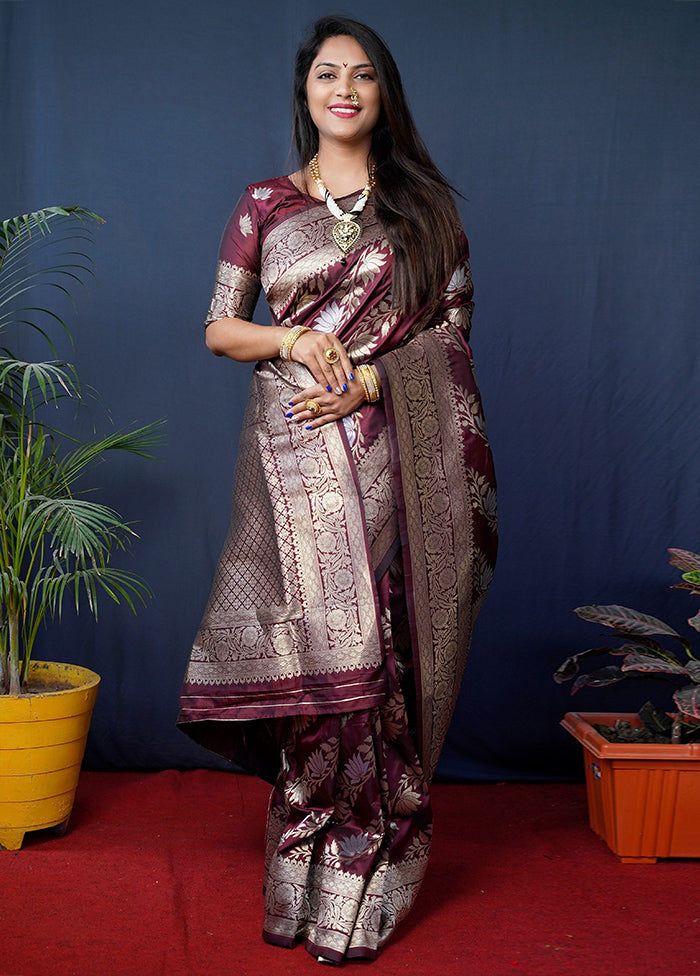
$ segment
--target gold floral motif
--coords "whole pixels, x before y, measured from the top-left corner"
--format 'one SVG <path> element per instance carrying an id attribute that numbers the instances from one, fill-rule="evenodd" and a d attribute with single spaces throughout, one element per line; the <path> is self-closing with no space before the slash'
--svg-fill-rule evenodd
<path id="1" fill-rule="evenodd" d="M 207 323 L 220 318 L 235 317 L 247 320 L 251 320 L 261 289 L 260 277 L 243 268 L 224 261 L 218 261 L 214 291 L 206 319 Z"/>
<path id="2" fill-rule="evenodd" d="M 365 513 L 339 428 L 332 424 L 315 437 L 286 422 L 281 404 L 289 400 L 290 390 L 307 383 L 307 370 L 298 363 L 285 363 L 283 372 L 273 365 L 277 360 L 262 364 L 253 376 L 250 399 L 241 437 L 231 524 L 186 679 L 194 684 L 256 683 L 299 676 L 379 670 L 382 659 L 382 643 L 376 609 L 373 577 L 365 542 Z M 348 703 L 357 699 L 360 684 L 346 686 Z M 283 439 L 290 445 L 287 451 L 277 449 Z M 342 584 L 350 575 L 353 587 Z"/>
<path id="3" fill-rule="evenodd" d="M 446 322 L 422 333 L 403 349 L 385 355 L 382 360 L 396 407 L 397 435 L 403 463 L 403 483 L 416 606 L 431 606 L 431 613 L 416 618 L 423 709 L 421 717 L 422 743 L 419 751 L 429 779 L 434 771 L 451 718 L 465 667 L 473 619 L 483 597 L 482 577 L 475 569 L 479 563 L 473 533 L 474 511 L 486 517 L 493 497 L 493 487 L 479 471 L 469 471 L 464 455 L 462 431 L 475 426 L 475 404 L 461 391 L 452 395 L 449 347 L 458 344 L 453 323 Z M 495 510 L 489 525 L 495 529 Z"/>
<path id="4" fill-rule="evenodd" d="M 496 493 L 492 484 L 479 472 L 470 468 L 466 474 L 472 487 L 472 503 L 495 531 L 497 524 L 497 506 Z"/>
<path id="5" fill-rule="evenodd" d="M 427 868 L 430 840 L 426 834 L 425 845 L 413 858 L 394 865 L 388 864 L 388 851 L 381 854 L 369 880 L 343 869 L 342 854 L 338 855 L 336 863 L 310 864 L 312 843 L 307 843 L 308 861 L 273 855 L 266 874 L 265 930 L 291 940 L 302 934 L 313 943 L 343 954 L 350 948 L 359 947 L 377 949 L 384 945 L 414 902 Z"/>
<path id="6" fill-rule="evenodd" d="M 362 247 L 354 273 L 341 281 L 335 297 L 328 289 L 327 270 L 338 262 L 338 249 L 332 238 L 326 209 L 320 207 L 313 211 L 303 211 L 289 218 L 267 234 L 262 242 L 262 284 L 272 311 L 277 315 L 284 313 L 286 319 L 293 319 L 296 312 L 308 306 L 311 300 L 324 296 L 324 301 L 343 299 L 344 311 L 351 312 L 359 306 L 366 291 L 367 281 L 376 274 L 380 273 L 388 255 L 382 231 L 370 202 L 363 215 Z M 377 254 L 384 254 L 383 262 L 378 259 Z"/>

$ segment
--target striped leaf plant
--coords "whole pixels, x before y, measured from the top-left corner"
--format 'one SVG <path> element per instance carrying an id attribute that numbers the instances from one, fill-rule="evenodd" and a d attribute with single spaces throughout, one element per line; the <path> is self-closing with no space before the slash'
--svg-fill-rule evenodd
<path id="1" fill-rule="evenodd" d="M 583 619 L 610 628 L 620 644 L 597 646 L 567 657 L 554 674 L 554 681 L 561 683 L 574 679 L 572 694 L 584 687 L 599 687 L 630 679 L 659 678 L 668 680 L 678 685 L 672 696 L 677 713 L 672 715 L 648 702 L 640 709 L 639 716 L 650 731 L 670 737 L 673 743 L 700 739 L 700 662 L 690 639 L 656 617 L 620 605 L 594 605 L 577 607 L 573 612 Z M 686 550 L 669 548 L 670 564 L 681 571 L 681 582 L 674 584 L 674 588 L 686 589 L 695 596 L 700 596 L 700 555 Z M 619 665 L 614 664 L 580 674 L 580 661 L 610 655 L 624 659 Z M 700 631 L 700 612 L 687 621 L 695 631 Z"/>

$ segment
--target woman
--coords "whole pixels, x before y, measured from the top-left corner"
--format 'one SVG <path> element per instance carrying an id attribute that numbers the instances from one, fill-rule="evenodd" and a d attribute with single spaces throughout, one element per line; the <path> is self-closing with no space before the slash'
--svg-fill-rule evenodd
<path id="1" fill-rule="evenodd" d="M 431 161 L 411 118 L 395 63 L 380 38 L 367 27 L 343 17 L 320 19 L 297 54 L 294 88 L 294 135 L 302 167 L 294 174 L 248 186 L 224 232 L 206 335 L 210 351 L 240 361 L 256 361 L 236 468 L 231 525 L 185 679 L 179 724 L 192 738 L 274 783 L 267 831 L 264 938 L 288 948 L 299 938 L 322 961 L 374 957 L 411 906 L 427 867 L 431 834 L 429 787 L 459 689 L 473 625 L 495 564 L 495 497 L 492 464 L 467 342 L 472 308 L 467 246 L 448 186 Z M 250 322 L 262 284 L 272 310 L 273 326 Z"/>

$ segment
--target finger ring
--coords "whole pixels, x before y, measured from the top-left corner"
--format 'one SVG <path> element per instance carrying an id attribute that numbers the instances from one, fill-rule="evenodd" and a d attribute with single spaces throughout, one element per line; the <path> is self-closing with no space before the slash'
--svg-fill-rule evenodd
<path id="1" fill-rule="evenodd" d="M 314 416 L 319 416 L 322 412 L 322 407 L 315 399 L 310 399 L 305 402 L 306 409 L 310 411 Z"/>
<path id="2" fill-rule="evenodd" d="M 327 363 L 332 364 L 336 363 L 340 359 L 339 354 L 336 348 L 332 347 L 328 347 L 323 354 L 325 359 Z"/>

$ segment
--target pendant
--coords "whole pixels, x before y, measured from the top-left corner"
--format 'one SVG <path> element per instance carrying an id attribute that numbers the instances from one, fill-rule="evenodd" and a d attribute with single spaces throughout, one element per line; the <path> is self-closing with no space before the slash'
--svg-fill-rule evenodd
<path id="1" fill-rule="evenodd" d="M 344 254 L 348 254 L 360 237 L 361 235 L 361 226 L 352 219 L 350 215 L 345 215 L 342 220 L 335 224 L 332 230 L 332 235 L 336 244 Z"/>

